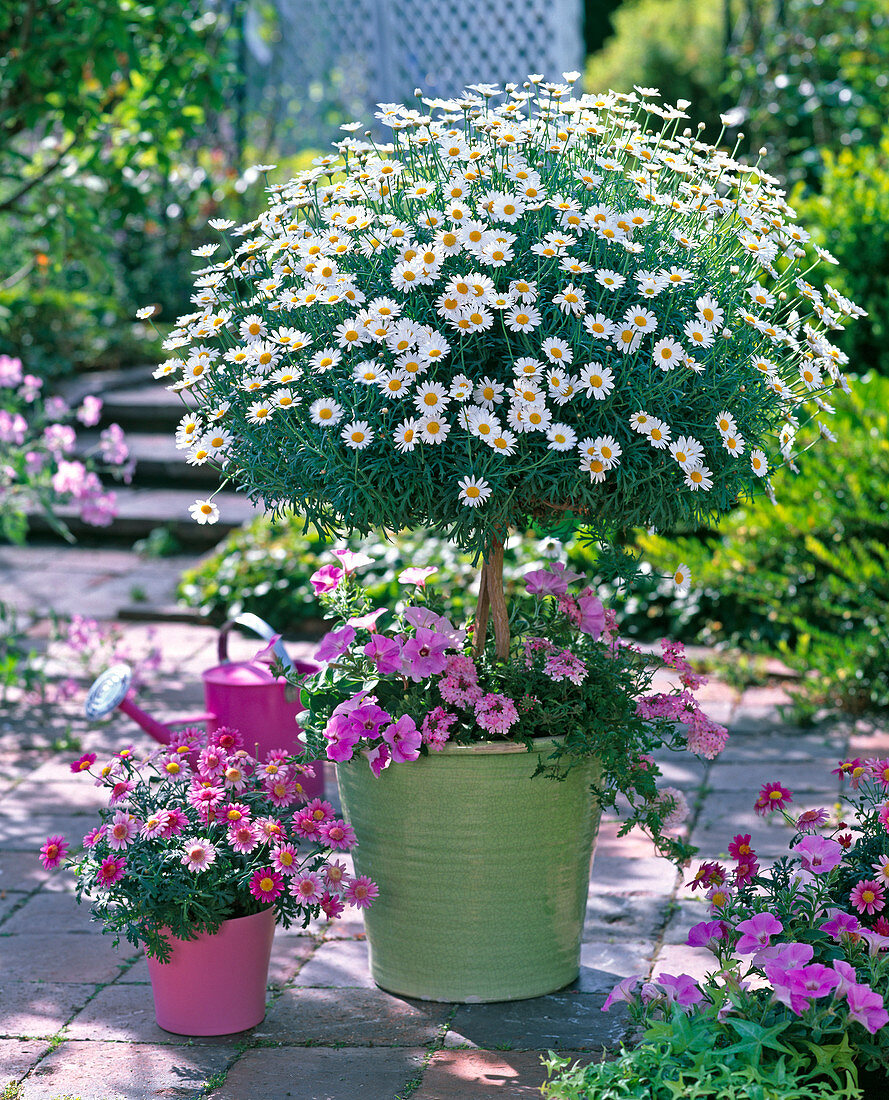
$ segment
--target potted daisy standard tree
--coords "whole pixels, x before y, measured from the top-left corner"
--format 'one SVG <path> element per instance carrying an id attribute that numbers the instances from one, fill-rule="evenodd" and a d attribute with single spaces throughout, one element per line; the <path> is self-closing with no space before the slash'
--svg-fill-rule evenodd
<path id="1" fill-rule="evenodd" d="M 676 859 L 686 852 L 663 828 L 676 814 L 676 798 L 658 793 L 652 748 L 687 741 L 675 723 L 686 722 L 707 753 L 717 752 L 725 733 L 701 717 L 688 691 L 653 697 L 638 657 L 620 642 L 591 590 L 576 591 L 559 571 L 529 582 L 530 606 L 507 608 L 502 582 L 503 544 L 511 529 L 579 523 L 602 548 L 603 569 L 621 533 L 640 525 L 665 530 L 713 518 L 769 484 L 769 470 L 817 437 L 831 388 L 845 385 L 844 358 L 828 335 L 859 310 L 829 285 L 822 292 L 807 280 L 829 253 L 810 249 L 775 179 L 683 128 L 683 109 L 659 104 L 653 90 L 598 96 L 573 94 L 569 73 L 564 84 L 475 85 L 457 99 L 382 106 L 377 118 L 393 137 L 385 146 L 355 136 L 355 123 L 333 153 L 293 180 L 269 185 L 269 207 L 219 245 L 198 250 L 210 263 L 197 274 L 196 312 L 182 318 L 166 344 L 172 355 L 156 372 L 189 406 L 178 437 L 191 462 L 212 461 L 274 514 L 293 507 L 324 534 L 417 528 L 441 532 L 481 560 L 478 604 L 468 633 L 442 618 L 433 601 L 416 600 L 387 633 L 349 575 L 331 588 L 341 624 L 323 644 L 329 667 L 305 691 L 309 734 L 338 762 L 344 797 L 365 853 L 368 820 L 347 788 L 368 757 L 381 772 L 375 792 L 412 772 L 418 780 L 474 740 L 535 750 L 538 768 L 565 782 L 524 784 L 562 799 L 572 780 L 594 797 L 572 809 L 575 833 L 594 834 L 595 807 L 626 794 L 631 812 Z M 573 895 L 571 923 L 547 898 L 545 882 L 562 874 L 543 859 L 534 870 L 506 873 L 493 853 L 476 857 L 481 836 L 536 836 L 539 828 L 510 819 L 503 790 L 481 780 L 471 804 L 490 803 L 500 828 L 478 825 L 459 874 L 439 887 L 428 881 L 436 854 L 419 859 L 427 897 L 443 889 L 442 911 L 460 896 L 499 942 L 447 962 L 473 981 L 458 987 L 380 979 L 398 991 L 454 999 L 529 996 L 569 980 L 577 970 L 576 943 L 548 978 L 504 988 L 475 977 L 523 967 L 498 949 L 522 937 L 485 904 L 496 879 L 533 896 L 532 910 L 559 912 L 560 928 L 521 940 L 525 957 L 582 925 L 584 888 Z M 396 851 L 434 800 L 399 791 L 403 820 L 387 815 L 383 848 Z M 411 690 L 425 684 L 429 714 L 462 690 L 452 722 L 425 731 Z M 451 802 L 427 830 L 448 842 L 462 811 Z M 213 500 L 195 502 L 195 518 L 211 523 L 217 515 Z M 380 920 L 386 911 L 387 874 L 378 871 Z M 489 698 L 482 715 L 467 694 L 477 690 Z M 431 910 L 418 924 L 424 934 L 442 913 Z M 527 698 L 507 695 L 519 685 L 527 672 Z M 470 766 L 481 775 L 483 753 L 473 749 Z M 678 674 L 692 687 L 695 675 L 683 665 Z"/>

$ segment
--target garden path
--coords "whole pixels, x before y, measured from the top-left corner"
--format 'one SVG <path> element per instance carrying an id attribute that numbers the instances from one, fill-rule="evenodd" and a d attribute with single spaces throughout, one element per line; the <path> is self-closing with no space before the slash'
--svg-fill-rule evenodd
<path id="1" fill-rule="evenodd" d="M 369 974 L 360 918 L 276 934 L 265 1022 L 251 1032 L 222 1039 L 190 1040 L 164 1033 L 154 1022 L 145 960 L 127 944 L 115 950 L 74 902 L 69 874 L 42 872 L 34 853 L 46 835 L 60 831 L 76 837 L 87 830 L 100 793 L 83 777 L 70 774 L 66 754 L 50 748 L 55 737 L 78 736 L 84 749 L 107 753 L 124 742 L 149 743 L 121 714 L 102 727 L 92 727 L 72 709 L 0 723 L 0 1086 L 16 1082 L 18 1100 L 54 1100 L 65 1095 L 87 1100 L 146 1100 L 158 1096 L 220 1100 L 398 1100 L 481 1100 L 538 1096 L 544 1074 L 539 1057 L 551 1048 L 591 1060 L 617 1044 L 627 1027 L 622 1013 L 600 1011 L 606 992 L 623 975 L 655 971 L 700 973 L 709 957 L 682 945 L 688 925 L 705 914 L 669 865 L 655 857 L 647 840 L 633 835 L 618 839 L 615 821 L 603 823 L 593 869 L 579 980 L 569 988 L 531 1001 L 491 1005 L 445 1005 L 408 1001 L 375 988 Z M 758 852 L 775 857 L 787 844 L 784 829 L 756 817 L 751 807 L 762 782 L 779 778 L 791 788 L 799 806 L 830 803 L 838 792 L 830 770 L 843 753 L 889 753 L 889 733 L 829 725 L 812 732 L 784 725 L 775 709 L 785 698 L 780 687 L 753 688 L 740 693 L 715 682 L 703 689 L 712 715 L 730 725 L 732 736 L 722 758 L 707 767 L 675 756 L 663 763 L 669 782 L 685 790 L 693 807 L 690 836 L 708 858 L 724 852 L 733 832 L 751 832 Z M 207 627 L 166 622 L 161 629 L 167 672 L 149 708 L 161 717 L 201 703 L 199 671 L 213 662 L 215 633 Z M 149 624 L 127 624 L 123 629 L 135 650 L 145 643 Z"/>

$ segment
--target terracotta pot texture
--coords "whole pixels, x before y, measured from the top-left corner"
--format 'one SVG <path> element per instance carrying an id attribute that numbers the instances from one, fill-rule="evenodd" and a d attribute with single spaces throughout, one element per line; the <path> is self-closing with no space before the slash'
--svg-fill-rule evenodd
<path id="1" fill-rule="evenodd" d="M 171 937 L 172 953 L 170 962 L 165 964 L 151 957 L 147 959 L 154 998 L 157 1024 L 163 1029 L 174 1034 L 198 1036 L 224 1035 L 239 1032 L 258 1025 L 264 1018 L 266 1007 L 266 987 L 275 923 L 274 908 L 268 908 L 257 914 L 225 921 L 215 934 L 201 934 L 196 940 L 182 940 Z"/>
<path id="2" fill-rule="evenodd" d="M 391 764 L 377 779 L 362 756 L 336 767 L 344 812 L 356 831 L 358 845 L 352 853 L 357 873 L 370 876 L 379 886 L 379 896 L 365 915 L 372 978 L 385 990 L 414 998 L 455 1002 L 486 1002 L 532 998 L 560 989 L 577 978 L 590 871 L 599 813 L 589 789 L 601 772 L 595 759 L 572 769 L 564 783 L 532 776 L 537 757 L 510 743 L 492 743 L 488 745 L 452 746 L 411 763 Z M 535 751 L 546 755 L 555 743 L 545 738 L 534 742 Z"/>

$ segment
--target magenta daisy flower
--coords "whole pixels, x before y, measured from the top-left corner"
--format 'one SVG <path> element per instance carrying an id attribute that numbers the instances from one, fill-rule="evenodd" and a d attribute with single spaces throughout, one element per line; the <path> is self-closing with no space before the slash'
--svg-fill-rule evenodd
<path id="1" fill-rule="evenodd" d="M 45 870 L 51 870 L 58 866 L 68 853 L 70 846 L 65 837 L 61 835 L 53 835 L 48 838 L 39 850 L 40 859 Z"/>
<path id="2" fill-rule="evenodd" d="M 230 755 L 242 750 L 244 747 L 243 738 L 240 732 L 232 727 L 222 726 L 213 732 L 210 739 L 212 744 L 221 748 L 225 755 Z"/>
<path id="3" fill-rule="evenodd" d="M 285 835 L 284 827 L 280 820 L 270 817 L 257 818 L 254 823 L 254 827 L 261 840 L 272 841 L 283 839 Z"/>
<path id="4" fill-rule="evenodd" d="M 294 780 L 285 775 L 281 775 L 267 778 L 263 784 L 265 792 L 270 802 L 277 808 L 288 807 L 298 800 L 298 786 Z"/>
<path id="5" fill-rule="evenodd" d="M 299 858 L 297 850 L 292 844 L 287 843 L 277 846 L 273 851 L 273 859 L 275 868 L 282 874 L 286 876 L 290 876 L 297 873 L 299 866 Z"/>
<path id="6" fill-rule="evenodd" d="M 127 780 L 121 780 L 115 783 L 109 798 L 109 806 L 114 806 L 126 800 L 134 788 L 134 784 Z"/>
<path id="7" fill-rule="evenodd" d="M 222 777 L 226 788 L 230 790 L 239 791 L 243 790 L 247 784 L 249 776 L 249 768 L 245 759 L 235 758 L 230 758 L 227 763 Z"/>
<path id="8" fill-rule="evenodd" d="M 249 823 L 251 819 L 251 813 L 250 809 L 247 805 L 235 802 L 231 802 L 223 806 L 218 810 L 217 819 L 231 828 L 242 822 Z"/>
<path id="9" fill-rule="evenodd" d="M 325 823 L 320 827 L 320 835 L 330 849 L 348 851 L 357 844 L 357 839 L 351 826 L 343 820 L 339 819 Z"/>
<path id="10" fill-rule="evenodd" d="M 346 880 L 347 872 L 346 865 L 338 861 L 333 861 L 326 866 L 324 873 L 325 882 L 329 889 L 333 889 L 340 890 Z"/>
<path id="11" fill-rule="evenodd" d="M 188 804 L 198 811 L 204 820 L 209 820 L 211 813 L 217 809 L 226 794 L 222 789 L 202 781 L 197 784 L 193 784 L 189 791 L 187 798 Z"/>
<path id="12" fill-rule="evenodd" d="M 882 911 L 885 905 L 885 894 L 883 886 L 875 880 L 865 880 L 855 884 L 850 893 L 850 903 L 861 913 L 873 914 Z"/>
<path id="13" fill-rule="evenodd" d="M 288 891 L 296 898 L 307 905 L 320 903 L 323 892 L 323 885 L 320 876 L 314 872 L 308 872 L 300 875 L 292 881 Z"/>
<path id="14" fill-rule="evenodd" d="M 284 880 L 282 874 L 270 867 L 256 870 L 251 878 L 249 886 L 251 894 L 259 901 L 271 903 L 284 891 Z"/>
<path id="15" fill-rule="evenodd" d="M 115 814 L 107 833 L 107 839 L 110 847 L 116 851 L 124 850 L 135 840 L 141 824 L 133 815 L 120 811 Z"/>
<path id="16" fill-rule="evenodd" d="M 763 785 L 754 807 L 757 813 L 764 815 L 783 808 L 788 803 L 792 801 L 791 792 L 778 782 L 771 782 Z"/>
<path id="17" fill-rule="evenodd" d="M 122 857 L 109 857 L 104 858 L 97 874 L 96 883 L 100 889 L 108 889 L 123 878 L 126 870 L 126 859 Z"/>
<path id="18" fill-rule="evenodd" d="M 872 777 L 885 789 L 889 788 L 889 760 L 885 759 L 875 759 L 866 761 L 871 771 Z"/>
<path id="19" fill-rule="evenodd" d="M 359 876 L 349 881 L 345 888 L 343 895 L 349 904 L 356 908 L 363 909 L 369 908 L 379 893 L 377 885 L 367 876 Z"/>
<path id="20" fill-rule="evenodd" d="M 198 873 L 203 871 L 215 861 L 217 853 L 215 846 L 208 841 L 196 838 L 185 842 L 181 861 L 190 871 Z"/>
<path id="21" fill-rule="evenodd" d="M 203 779 L 213 780 L 223 774 L 227 757 L 225 752 L 219 747 L 215 745 L 209 745 L 201 751 L 198 760 L 198 774 Z"/>
<path id="22" fill-rule="evenodd" d="M 339 896 L 333 895 L 328 892 L 324 892 L 321 898 L 320 904 L 323 911 L 328 918 L 333 919 L 340 917 L 345 909 L 345 904 Z"/>
<path id="23" fill-rule="evenodd" d="M 237 853 L 244 854 L 254 850 L 260 843 L 260 838 L 257 834 L 255 827 L 249 822 L 243 821 L 228 830 L 227 839 L 230 846 Z"/>
<path id="24" fill-rule="evenodd" d="M 83 839 L 83 846 L 88 849 L 93 847 L 96 843 L 106 835 L 106 827 L 104 824 L 96 827 L 85 835 Z"/>
<path id="25" fill-rule="evenodd" d="M 158 811 L 147 818 L 143 823 L 139 834 L 145 839 L 159 839 L 165 836 L 165 832 L 169 826 L 170 814 L 166 811 Z"/>
<path id="26" fill-rule="evenodd" d="M 734 859 L 739 861 L 756 855 L 751 845 L 751 834 L 737 834 L 729 844 L 728 849 L 730 856 Z"/>
<path id="27" fill-rule="evenodd" d="M 187 828 L 190 824 L 189 820 L 184 811 L 178 808 L 172 808 L 167 812 L 168 816 L 168 820 L 163 832 L 163 837 L 167 839 L 179 834 Z"/>
<path id="28" fill-rule="evenodd" d="M 804 811 L 797 819 L 796 826 L 797 830 L 801 832 L 810 832 L 826 824 L 829 819 L 829 813 L 827 809 L 821 808 Z"/>
<path id="29" fill-rule="evenodd" d="M 72 772 L 76 773 L 88 770 L 97 761 L 97 755 L 94 753 L 83 754 L 78 760 L 71 763 L 70 767 Z"/>

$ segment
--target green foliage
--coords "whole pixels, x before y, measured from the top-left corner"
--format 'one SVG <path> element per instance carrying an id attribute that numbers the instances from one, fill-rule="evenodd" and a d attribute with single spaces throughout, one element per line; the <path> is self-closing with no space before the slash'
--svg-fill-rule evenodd
<path id="1" fill-rule="evenodd" d="M 853 296 L 858 304 L 868 311 L 868 316 L 837 336 L 837 343 L 848 356 L 853 370 L 875 369 L 889 376 L 889 238 L 885 228 L 889 223 L 889 129 L 884 129 L 880 138 L 873 145 L 861 144 L 836 152 L 826 148 L 822 155 L 823 166 L 816 193 L 799 187 L 792 197 L 793 203 L 820 243 L 827 246 L 840 262 L 835 282 L 842 291 Z"/>
<path id="2" fill-rule="evenodd" d="M 614 31 L 601 50 L 588 58 L 584 80 L 585 86 L 593 91 L 611 88 L 625 91 L 634 85 L 657 87 L 669 102 L 689 99 L 692 125 L 700 121 L 718 125 L 720 85 L 725 75 L 723 0 L 625 0 L 612 15 Z"/>
<path id="3" fill-rule="evenodd" d="M 835 152 L 862 145 L 877 145 L 889 110 L 889 10 L 884 0 L 754 0 L 743 5 L 732 41 L 728 97 L 740 107 L 743 128 L 751 147 L 767 146 L 769 167 L 785 180 L 819 177 L 821 148 Z"/>
<path id="4" fill-rule="evenodd" d="M 801 473 L 782 472 L 775 478 L 776 506 L 763 502 L 740 508 L 723 523 L 719 532 L 673 540 L 640 534 L 639 546 L 655 568 L 670 569 L 680 560 L 689 563 L 697 602 L 696 624 L 701 641 L 727 640 L 749 648 L 778 652 L 787 663 L 804 674 L 803 690 L 817 699 L 854 712 L 889 709 L 889 497 L 889 380 L 874 375 L 839 406 L 834 426 L 839 442 L 815 448 L 800 459 Z"/>
<path id="5" fill-rule="evenodd" d="M 707 1006 L 690 1017 L 678 1006 L 647 1030 L 638 1044 L 630 1049 L 623 1047 L 617 1059 L 584 1067 L 554 1053 L 544 1060 L 549 1076 L 541 1091 L 548 1100 L 858 1100 L 861 1096 L 847 1043 L 841 1040 L 835 1047 L 817 1052 L 787 1045 L 788 1032 L 795 1030 L 792 1018 L 776 1025 L 773 1021 L 718 1020 L 719 1003 Z"/>

